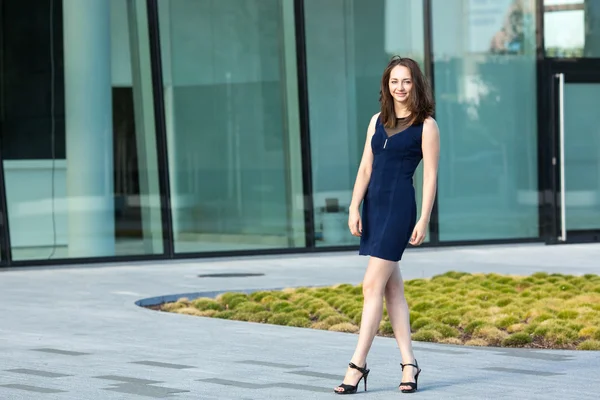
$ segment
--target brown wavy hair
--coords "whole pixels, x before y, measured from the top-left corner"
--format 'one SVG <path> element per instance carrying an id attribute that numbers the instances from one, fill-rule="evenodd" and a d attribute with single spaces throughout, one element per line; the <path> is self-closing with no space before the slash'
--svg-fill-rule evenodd
<path id="1" fill-rule="evenodd" d="M 433 115 L 435 107 L 433 96 L 429 82 L 422 72 L 417 62 L 410 58 L 405 58 L 398 56 L 393 56 L 384 71 L 381 82 L 379 103 L 381 107 L 380 119 L 383 125 L 387 128 L 396 128 L 396 118 L 394 104 L 394 100 L 389 89 L 389 82 L 392 69 L 399 65 L 407 68 L 410 70 L 413 86 L 408 98 L 408 108 L 410 112 L 410 117 L 406 120 L 408 125 L 423 123 L 428 117 Z"/>

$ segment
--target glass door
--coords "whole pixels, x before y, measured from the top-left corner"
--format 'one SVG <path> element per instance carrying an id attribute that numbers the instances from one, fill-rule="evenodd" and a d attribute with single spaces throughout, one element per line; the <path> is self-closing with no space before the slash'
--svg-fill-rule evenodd
<path id="1" fill-rule="evenodd" d="M 556 237 L 559 242 L 581 242 L 600 241 L 600 113 L 598 109 L 598 99 L 600 99 L 600 73 L 599 69 L 584 71 L 567 70 L 556 71 L 553 75 L 555 92 L 554 101 L 554 143 L 555 150 L 552 162 L 555 169 L 554 189 L 556 202 Z"/>

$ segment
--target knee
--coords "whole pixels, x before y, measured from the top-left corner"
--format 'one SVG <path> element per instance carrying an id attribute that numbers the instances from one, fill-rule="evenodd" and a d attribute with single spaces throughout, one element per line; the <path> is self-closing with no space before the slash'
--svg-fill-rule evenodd
<path id="1" fill-rule="evenodd" d="M 399 282 L 390 280 L 386 285 L 385 290 L 385 296 L 389 298 L 393 298 L 397 300 L 395 301 L 400 301 L 404 300 L 404 292 L 402 284 Z"/>
<path id="2" fill-rule="evenodd" d="M 384 293 L 383 289 L 381 285 L 374 281 L 367 281 L 363 282 L 363 297 L 366 299 L 376 298 L 379 297 L 383 297 Z"/>

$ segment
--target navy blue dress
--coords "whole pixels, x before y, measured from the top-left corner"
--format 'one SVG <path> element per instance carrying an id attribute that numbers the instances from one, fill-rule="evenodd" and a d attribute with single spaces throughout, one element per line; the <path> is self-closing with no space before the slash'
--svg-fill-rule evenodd
<path id="1" fill-rule="evenodd" d="M 371 176 L 363 202 L 362 211 L 362 221 L 363 229 L 360 241 L 359 254 L 372 256 L 391 261 L 399 261 L 402 257 L 403 253 L 407 246 L 416 223 L 417 211 L 413 181 L 413 176 L 422 158 L 422 140 L 423 124 L 413 125 L 400 132 L 388 135 L 378 116 L 376 124 L 376 129 L 371 141 L 371 148 L 374 156 Z"/>

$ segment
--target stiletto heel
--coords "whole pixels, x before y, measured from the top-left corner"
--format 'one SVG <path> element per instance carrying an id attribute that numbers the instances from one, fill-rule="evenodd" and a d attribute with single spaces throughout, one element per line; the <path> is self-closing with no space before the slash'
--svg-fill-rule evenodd
<path id="1" fill-rule="evenodd" d="M 343 391 L 338 391 L 334 389 L 334 392 L 338 394 L 356 394 L 359 383 L 364 377 L 364 387 L 365 393 L 367 390 L 367 378 L 370 371 L 366 365 L 362 368 L 355 365 L 354 363 L 350 362 L 349 367 L 357 370 L 363 374 L 355 385 L 350 385 L 342 383 L 338 387 L 343 389 Z"/>
<path id="2" fill-rule="evenodd" d="M 404 386 L 410 386 L 411 389 L 401 389 L 402 393 L 413 393 L 417 391 L 418 384 L 418 378 L 421 371 L 421 370 L 418 366 L 417 360 L 415 358 L 415 363 L 413 364 L 400 364 L 402 368 L 402 372 L 403 371 L 405 366 L 412 366 L 416 368 L 417 372 L 414 377 L 415 381 L 414 383 L 412 382 L 401 382 L 399 386 L 399 387 Z"/>

